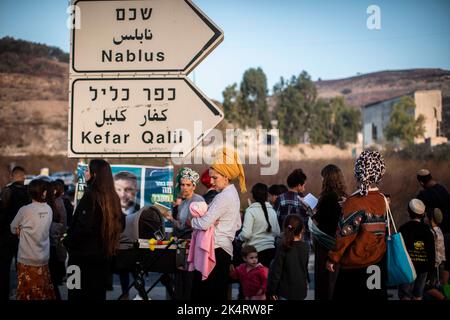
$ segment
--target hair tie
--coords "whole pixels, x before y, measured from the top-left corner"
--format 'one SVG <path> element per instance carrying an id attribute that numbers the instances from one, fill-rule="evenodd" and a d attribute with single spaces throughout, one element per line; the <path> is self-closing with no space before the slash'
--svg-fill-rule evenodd
<path id="1" fill-rule="evenodd" d="M 289 228 L 287 229 L 292 229 L 293 228 L 292 225 L 289 224 L 287 227 Z"/>

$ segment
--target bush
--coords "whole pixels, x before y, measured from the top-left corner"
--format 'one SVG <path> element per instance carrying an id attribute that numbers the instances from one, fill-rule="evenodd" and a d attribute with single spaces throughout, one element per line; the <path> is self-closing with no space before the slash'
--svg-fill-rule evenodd
<path id="1" fill-rule="evenodd" d="M 424 161 L 431 160 L 439 162 L 450 162 L 450 144 L 443 144 L 432 147 L 427 144 L 423 143 L 424 144 L 413 144 L 409 145 L 405 148 L 397 151 L 395 150 L 387 150 L 385 155 L 392 157 L 402 159 L 413 159 L 420 160 Z"/>

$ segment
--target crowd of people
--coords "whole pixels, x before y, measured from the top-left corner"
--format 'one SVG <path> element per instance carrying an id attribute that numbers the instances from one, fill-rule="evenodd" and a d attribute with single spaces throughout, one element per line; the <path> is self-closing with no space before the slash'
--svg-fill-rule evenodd
<path id="1" fill-rule="evenodd" d="M 239 192 L 245 193 L 247 188 L 244 170 L 238 155 L 234 150 L 224 148 L 216 157 L 212 165 L 201 174 L 190 168 L 180 168 L 175 180 L 176 201 L 171 212 L 161 212 L 172 225 L 177 238 L 190 239 L 188 267 L 173 276 L 175 299 L 201 302 L 230 300 L 230 283 L 239 282 L 239 298 L 247 300 L 304 300 L 313 281 L 315 300 L 388 300 L 386 249 L 387 229 L 386 215 L 391 198 L 378 189 L 386 171 L 384 159 L 378 151 L 363 151 L 355 162 L 354 175 L 359 189 L 348 192 L 342 170 L 331 163 L 321 170 L 322 188 L 317 205 L 312 207 L 305 199 L 307 175 L 301 168 L 295 169 L 286 179 L 287 187 L 282 183 L 269 186 L 258 181 L 251 188 L 251 201 L 242 216 Z M 74 210 L 64 200 L 64 184 L 37 177 L 28 186 L 24 185 L 25 169 L 16 166 L 11 173 L 11 183 L 2 189 L 0 218 L 1 278 L 1 300 L 10 299 L 10 268 L 14 260 L 18 279 L 16 300 L 62 299 L 58 287 L 63 283 L 67 264 L 80 267 L 81 286 L 68 288 L 68 300 L 105 300 L 107 288 L 111 285 L 112 263 L 129 217 L 139 210 L 135 200 L 137 183 L 132 174 L 120 173 L 113 176 L 108 162 L 99 159 L 91 161 L 85 174 L 88 188 Z M 450 266 L 450 196 L 446 188 L 434 180 L 429 170 L 422 169 L 417 172 L 417 180 L 423 189 L 405 207 L 410 220 L 399 228 L 417 275 L 414 282 L 401 284 L 397 287 L 399 300 L 435 299 L 442 300 L 447 298 L 444 288 L 448 285 Z M 376 286 L 368 286 L 369 269 L 380 270 Z M 121 272 L 120 277 L 124 297 L 128 291 L 130 274 Z M 200 182 L 207 188 L 206 194 L 200 195 L 195 191 Z M 308 266 L 314 254 L 314 278 L 309 274 Z M 234 184 L 238 180 L 239 191 Z"/>

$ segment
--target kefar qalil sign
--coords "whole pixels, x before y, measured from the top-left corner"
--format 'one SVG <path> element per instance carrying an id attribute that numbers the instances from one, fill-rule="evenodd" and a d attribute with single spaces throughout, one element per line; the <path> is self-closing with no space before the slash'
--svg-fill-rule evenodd
<path id="1" fill-rule="evenodd" d="M 77 8 L 75 27 L 72 31 L 72 54 L 71 73 L 132 73 L 136 72 L 153 73 L 158 72 L 187 74 L 223 40 L 223 32 L 189 0 L 156 0 L 112 1 L 81 0 L 72 2 Z"/>
<path id="2" fill-rule="evenodd" d="M 189 0 L 134 0 L 130 1 L 96 0 L 73 0 L 74 18 L 74 28 L 71 34 L 70 101 L 68 153 L 69 157 L 184 157 L 224 118 L 223 113 L 186 78 L 187 74 L 223 40 L 223 32 Z"/>
<path id="3" fill-rule="evenodd" d="M 203 137 L 223 119 L 223 112 L 219 109 L 209 100 L 185 77 L 176 77 L 172 78 L 84 78 L 71 80 L 71 113 L 69 119 L 69 157 L 90 156 L 115 157 L 124 157 L 137 155 L 151 157 L 183 157 L 190 153 Z"/>

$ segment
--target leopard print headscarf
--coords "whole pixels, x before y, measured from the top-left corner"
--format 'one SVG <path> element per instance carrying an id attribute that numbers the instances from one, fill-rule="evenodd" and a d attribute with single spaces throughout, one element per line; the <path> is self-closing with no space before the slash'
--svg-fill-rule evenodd
<path id="1" fill-rule="evenodd" d="M 356 161 L 355 166 L 355 171 L 354 173 L 359 185 L 359 194 L 363 196 L 367 196 L 370 184 L 378 184 L 384 174 L 386 169 L 384 160 L 381 154 L 377 151 L 364 150 Z"/>
<path id="2" fill-rule="evenodd" d="M 198 173 L 190 168 L 186 167 L 180 169 L 175 179 L 176 184 L 175 187 L 175 193 L 177 197 L 180 193 L 181 189 L 181 179 L 186 179 L 190 180 L 193 184 L 195 186 L 198 184 L 200 177 Z"/>

